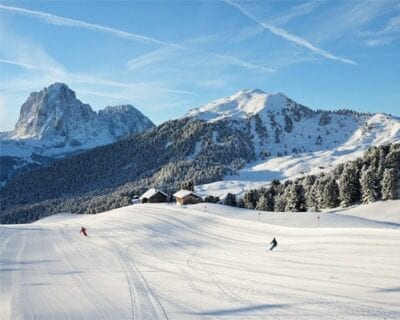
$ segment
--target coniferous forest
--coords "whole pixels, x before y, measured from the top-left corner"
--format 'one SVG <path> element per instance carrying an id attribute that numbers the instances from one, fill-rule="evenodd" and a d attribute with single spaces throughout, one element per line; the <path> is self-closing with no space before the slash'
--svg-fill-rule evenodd
<path id="1" fill-rule="evenodd" d="M 235 195 L 229 193 L 225 199 L 224 204 L 263 211 L 274 211 L 281 212 L 290 211 L 295 212 L 316 211 L 327 208 L 334 208 L 339 206 L 346 207 L 356 204 L 364 204 L 382 200 L 400 199 L 400 144 L 392 144 L 378 147 L 373 147 L 366 151 L 363 156 L 354 161 L 350 161 L 339 165 L 329 172 L 301 177 L 295 180 L 286 180 L 282 182 L 274 179 L 268 188 L 250 190 L 240 199 L 236 199 Z"/>

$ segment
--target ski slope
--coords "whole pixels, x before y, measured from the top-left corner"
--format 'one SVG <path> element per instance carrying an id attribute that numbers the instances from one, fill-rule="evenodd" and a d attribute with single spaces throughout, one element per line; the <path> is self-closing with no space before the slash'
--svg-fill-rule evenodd
<path id="1" fill-rule="evenodd" d="M 258 218 L 258 212 L 208 204 L 183 207 L 169 204 L 135 205 L 95 215 L 78 215 L 60 214 L 26 225 L 0 225 L 0 319 L 297 319 L 400 319 L 400 223 L 388 219 L 400 214 L 400 201 L 378 203 L 335 213 L 321 213 L 318 226 L 315 214 L 284 214 L 264 213 Z M 279 243 L 276 251 L 270 252 L 265 250 L 274 236 Z M 89 239 L 80 235 L 78 231 L 82 225 L 88 229 Z M 382 221 L 375 220 L 377 212 L 388 213 Z"/>

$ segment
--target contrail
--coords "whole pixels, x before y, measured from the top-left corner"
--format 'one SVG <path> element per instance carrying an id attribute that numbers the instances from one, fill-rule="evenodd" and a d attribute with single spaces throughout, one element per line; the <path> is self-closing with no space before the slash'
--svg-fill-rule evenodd
<path id="1" fill-rule="evenodd" d="M 223 0 L 228 4 L 234 7 L 243 13 L 247 17 L 272 33 L 281 37 L 291 42 L 301 46 L 308 49 L 313 52 L 321 56 L 331 60 L 334 60 L 353 65 L 358 65 L 355 61 L 337 56 L 323 49 L 317 47 L 312 44 L 305 39 L 290 33 L 285 30 L 266 23 L 260 20 L 248 11 L 238 4 L 230 0 Z"/>

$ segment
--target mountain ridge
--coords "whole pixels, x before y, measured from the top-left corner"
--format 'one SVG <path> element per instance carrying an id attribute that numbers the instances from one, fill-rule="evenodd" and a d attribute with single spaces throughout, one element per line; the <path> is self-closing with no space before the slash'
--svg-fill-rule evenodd
<path id="1" fill-rule="evenodd" d="M 53 159 L 62 157 L 103 145 L 111 143 L 131 134 L 137 134 L 155 127 L 152 122 L 132 105 L 109 106 L 97 112 L 93 110 L 89 104 L 82 103 L 76 96 L 75 92 L 64 83 L 55 83 L 40 91 L 31 93 L 21 107 L 20 115 L 13 131 L 0 133 L 1 151 L 1 160 L 2 172 L 0 181 L 4 183 L 19 171 L 46 164 Z"/>
<path id="2" fill-rule="evenodd" d="M 242 169 L 258 174 L 256 169 L 250 167 L 255 164 L 266 168 L 265 172 L 282 170 L 283 178 L 289 178 L 300 174 L 307 162 L 313 167 L 315 162 L 306 160 L 323 156 L 326 168 L 337 161 L 351 160 L 373 145 L 389 144 L 400 140 L 400 119 L 381 114 L 370 115 L 348 110 L 332 112 L 319 110 L 315 111 L 290 100 L 283 108 L 268 110 L 263 114 L 250 114 L 243 117 L 224 117 L 211 121 L 192 116 L 187 116 L 163 123 L 153 129 L 66 159 L 59 160 L 47 166 L 22 175 L 13 179 L 0 191 L 2 200 L 2 209 L 8 217 L 28 215 L 29 219 L 35 219 L 37 213 L 48 214 L 61 211 L 65 212 L 94 213 L 129 204 L 131 197 L 144 191 L 150 187 L 157 187 L 169 191 L 178 190 L 183 182 L 190 180 L 196 185 L 203 185 L 217 181 L 231 180 L 241 176 Z M 262 174 L 265 179 L 259 183 L 267 184 L 272 175 Z M 238 184 L 242 190 L 246 187 L 246 181 L 241 180 Z M 212 194 L 212 189 L 204 187 L 205 193 Z M 280 169 L 274 169 L 273 164 L 278 162 Z M 292 165 L 298 160 L 298 164 Z"/>

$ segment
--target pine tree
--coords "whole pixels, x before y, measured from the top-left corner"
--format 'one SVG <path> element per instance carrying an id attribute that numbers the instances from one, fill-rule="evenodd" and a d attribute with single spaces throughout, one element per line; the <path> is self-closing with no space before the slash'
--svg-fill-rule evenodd
<path id="1" fill-rule="evenodd" d="M 224 199 L 224 204 L 227 205 L 231 206 L 235 206 L 237 205 L 236 196 L 234 194 L 230 193 L 229 192 L 226 196 L 225 201 Z"/>
<path id="2" fill-rule="evenodd" d="M 384 170 L 383 178 L 381 182 L 382 190 L 382 199 L 385 200 L 389 200 L 398 199 L 400 198 L 400 194 L 398 191 L 400 184 L 398 177 L 398 172 L 393 168 L 388 168 Z"/>
<path id="3" fill-rule="evenodd" d="M 240 198 L 237 202 L 237 207 L 241 208 L 245 208 L 245 204 L 243 198 Z"/>
<path id="4" fill-rule="evenodd" d="M 351 161 L 350 163 L 346 164 L 340 177 L 339 182 L 339 191 L 340 195 L 341 205 L 345 207 L 349 206 L 359 201 L 361 196 L 360 190 L 361 188 L 358 175 L 356 163 Z"/>
<path id="5" fill-rule="evenodd" d="M 393 169 L 400 170 L 400 150 L 398 149 L 396 149 L 395 145 L 392 145 L 391 150 L 387 155 L 385 161 L 386 159 L 386 167 L 395 168 Z"/>
<path id="6" fill-rule="evenodd" d="M 333 177 L 328 177 L 325 182 L 323 186 L 321 197 L 322 206 L 320 207 L 329 208 L 334 208 L 338 206 L 339 206 L 340 202 L 339 195 L 339 187 L 337 183 Z"/>
<path id="7" fill-rule="evenodd" d="M 275 201 L 274 195 L 272 191 L 270 189 L 266 194 L 267 207 L 267 211 L 274 211 Z"/>
<path id="8" fill-rule="evenodd" d="M 244 207 L 249 209 L 253 209 L 256 207 L 258 199 L 258 194 L 256 190 L 250 190 L 244 195 L 243 199 L 244 203 Z"/>
<path id="9" fill-rule="evenodd" d="M 367 169 L 364 169 L 361 174 L 360 185 L 361 183 L 361 199 L 363 203 L 370 203 L 374 202 L 378 200 L 380 190 L 379 189 L 379 182 L 377 176 L 377 170 L 375 170 L 372 166 Z"/>
<path id="10" fill-rule="evenodd" d="M 304 194 L 304 190 L 303 186 L 299 183 L 294 183 L 289 186 L 287 197 L 287 201 L 285 209 L 285 211 L 301 212 L 305 212 L 306 211 L 306 207 Z"/>
<path id="11" fill-rule="evenodd" d="M 266 211 L 267 211 L 267 200 L 265 195 L 263 193 L 259 198 L 258 202 L 255 209 L 257 210 Z"/>
<path id="12" fill-rule="evenodd" d="M 287 204 L 287 202 L 285 194 L 278 194 L 275 198 L 275 202 L 274 211 L 277 212 L 284 212 Z"/>

